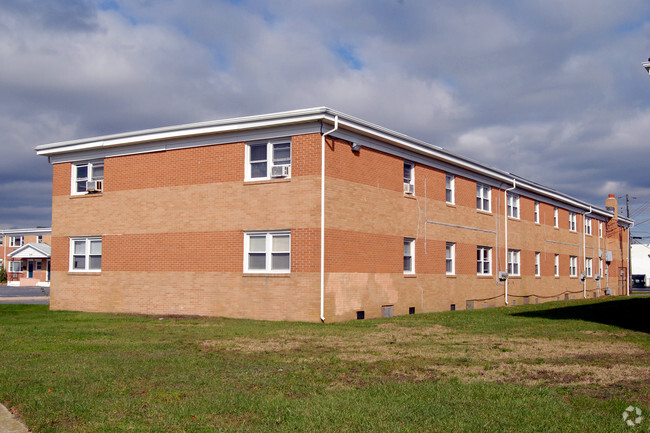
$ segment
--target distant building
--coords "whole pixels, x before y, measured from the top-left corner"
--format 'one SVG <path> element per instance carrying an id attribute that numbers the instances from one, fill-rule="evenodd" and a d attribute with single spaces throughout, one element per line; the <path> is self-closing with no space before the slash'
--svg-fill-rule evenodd
<path id="1" fill-rule="evenodd" d="M 51 250 L 51 228 L 24 228 L 22 229 L 6 229 L 0 230 L 0 248 L 2 248 L 2 256 L 0 263 L 4 266 L 7 273 L 7 284 L 11 286 L 50 286 Z"/>
<path id="2" fill-rule="evenodd" d="M 37 154 L 47 156 L 53 166 L 52 261 L 51 309 L 166 314 L 207 315 L 274 320 L 337 321 L 456 309 L 471 309 L 628 293 L 629 229 L 632 221 L 618 216 L 616 198 L 611 194 L 602 208 L 513 174 L 490 167 L 435 146 L 325 107 L 134 132 L 37 146 Z"/>
<path id="3" fill-rule="evenodd" d="M 650 278 L 650 244 L 632 244 L 631 249 L 631 255 L 632 269 L 635 276 L 639 276 L 639 280 L 643 275 L 643 285 L 641 285 L 639 281 L 635 286 L 640 287 L 646 287 L 648 283 L 648 278 Z"/>

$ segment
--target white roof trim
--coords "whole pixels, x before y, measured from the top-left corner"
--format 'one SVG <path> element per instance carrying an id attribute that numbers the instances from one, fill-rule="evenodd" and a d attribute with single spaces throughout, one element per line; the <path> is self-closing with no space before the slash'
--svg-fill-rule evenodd
<path id="1" fill-rule="evenodd" d="M 51 248 L 49 244 L 41 243 L 28 243 L 17 249 L 13 251 L 8 254 L 9 257 L 21 259 L 26 258 L 51 258 Z"/>

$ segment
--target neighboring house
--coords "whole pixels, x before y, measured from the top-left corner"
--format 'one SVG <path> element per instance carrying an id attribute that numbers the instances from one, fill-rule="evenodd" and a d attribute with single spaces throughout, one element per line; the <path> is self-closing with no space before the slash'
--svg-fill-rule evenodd
<path id="1" fill-rule="evenodd" d="M 466 309 L 601 296 L 609 289 L 613 294 L 628 294 L 628 245 L 631 220 L 618 216 L 616 199 L 611 194 L 604 209 L 504 171 L 494 169 L 444 149 L 327 108 L 301 110 L 156 129 L 37 146 L 37 154 L 47 156 L 53 166 L 52 261 L 51 309 L 166 314 L 207 315 L 275 320 L 338 321 L 454 309 Z"/>
<path id="2" fill-rule="evenodd" d="M 648 283 L 648 279 L 650 278 L 650 244 L 632 244 L 631 248 L 632 274 L 639 276 L 637 287 L 646 287 Z"/>
<path id="3" fill-rule="evenodd" d="M 51 228 L 36 227 L 38 228 L 8 229 L 0 230 L 0 248 L 2 248 L 2 256 L 0 263 L 4 266 L 7 273 L 7 284 L 11 286 L 43 286 L 48 287 L 50 283 L 51 235 Z"/>

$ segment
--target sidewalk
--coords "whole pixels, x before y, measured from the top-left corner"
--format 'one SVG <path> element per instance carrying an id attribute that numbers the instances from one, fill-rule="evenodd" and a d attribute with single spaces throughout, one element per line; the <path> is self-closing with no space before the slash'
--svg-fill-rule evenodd
<path id="1" fill-rule="evenodd" d="M 15 418 L 13 416 L 6 407 L 0 404 L 0 433 L 28 433 L 29 431 L 25 425 L 24 425 Z"/>

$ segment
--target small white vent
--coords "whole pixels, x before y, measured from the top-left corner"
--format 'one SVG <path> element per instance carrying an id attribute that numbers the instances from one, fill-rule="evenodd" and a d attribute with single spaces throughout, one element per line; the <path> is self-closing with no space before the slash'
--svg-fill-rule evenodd
<path id="1" fill-rule="evenodd" d="M 288 177 L 290 172 L 290 166 L 288 165 L 277 165 L 271 167 L 271 177 Z"/>
<path id="2" fill-rule="evenodd" d="M 98 192 L 102 191 L 103 183 L 101 180 L 91 180 L 86 182 L 86 191 L 89 192 Z"/>
<path id="3" fill-rule="evenodd" d="M 404 184 L 404 193 L 407 194 L 414 194 L 414 185 L 406 182 Z"/>

